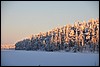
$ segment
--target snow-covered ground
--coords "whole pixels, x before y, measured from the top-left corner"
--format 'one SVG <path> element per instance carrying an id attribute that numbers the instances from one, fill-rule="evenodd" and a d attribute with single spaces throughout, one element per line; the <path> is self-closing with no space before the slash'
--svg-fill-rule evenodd
<path id="1" fill-rule="evenodd" d="M 98 66 L 99 64 L 99 54 L 97 53 L 81 53 L 77 52 L 79 53 L 64 52 L 53 52 L 37 51 L 31 51 L 15 50 L 2 50 L 1 53 L 1 65 L 4 66 Z"/>

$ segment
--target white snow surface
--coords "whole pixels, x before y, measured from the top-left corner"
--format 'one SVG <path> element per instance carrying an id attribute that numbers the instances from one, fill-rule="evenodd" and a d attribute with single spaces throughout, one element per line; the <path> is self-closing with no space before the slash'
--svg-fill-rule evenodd
<path id="1" fill-rule="evenodd" d="M 58 52 L 54 52 L 38 51 L 32 51 L 16 50 L 1 50 L 1 66 L 99 66 L 99 53 L 83 53 L 77 52 L 79 53 L 66 52 L 62 51 L 64 52 L 60 52 L 56 51 Z"/>

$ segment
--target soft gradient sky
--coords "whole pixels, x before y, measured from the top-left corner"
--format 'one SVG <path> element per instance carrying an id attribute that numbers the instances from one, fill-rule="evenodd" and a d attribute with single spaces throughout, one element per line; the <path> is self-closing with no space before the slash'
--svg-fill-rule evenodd
<path id="1" fill-rule="evenodd" d="M 63 26 L 69 23 L 72 24 L 77 20 L 84 21 L 82 20 L 86 20 L 86 21 L 90 19 L 91 18 L 95 18 L 93 19 L 99 18 L 99 1 L 79 1 L 81 2 L 77 1 L 1 1 L 1 44 L 14 44 L 18 41 L 24 38 L 33 34 L 36 34 L 40 32 L 45 32 L 59 26 Z"/>

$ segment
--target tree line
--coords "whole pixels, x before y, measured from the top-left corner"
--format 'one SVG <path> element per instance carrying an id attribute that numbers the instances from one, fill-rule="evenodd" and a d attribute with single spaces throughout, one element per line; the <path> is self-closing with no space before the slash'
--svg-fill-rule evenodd
<path id="1" fill-rule="evenodd" d="M 39 34 L 33 35 L 32 35 L 31 39 L 25 39 L 16 43 L 15 46 L 15 50 L 35 50 L 50 51 L 55 51 L 64 50 L 68 52 L 68 51 L 72 51 L 76 52 L 78 51 L 80 52 L 85 51 L 89 51 L 93 52 L 97 51 L 98 53 L 99 49 L 99 19 L 93 20 L 95 19 L 91 19 L 89 20 L 87 21 L 89 22 L 84 21 L 82 22 L 78 21 L 73 24 L 73 25 L 68 24 L 65 26 L 60 27 L 62 28 L 55 28 L 49 31 L 44 33 L 40 32 Z"/>

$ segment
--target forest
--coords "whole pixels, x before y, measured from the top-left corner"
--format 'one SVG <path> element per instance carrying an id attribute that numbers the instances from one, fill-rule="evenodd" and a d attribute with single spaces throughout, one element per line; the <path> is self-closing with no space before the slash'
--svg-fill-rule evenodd
<path id="1" fill-rule="evenodd" d="M 51 30 L 47 32 L 41 32 L 38 34 L 32 35 L 31 38 L 28 38 L 18 42 L 15 45 L 15 50 L 31 50 L 38 51 L 36 50 L 47 51 L 56 51 L 63 50 L 67 52 L 71 51 L 75 52 L 79 52 L 77 51 L 81 52 L 86 51 L 93 52 L 97 51 L 95 52 L 99 52 L 99 18 L 95 20 L 93 19 L 88 20 L 88 22 L 85 21 L 81 22 L 80 21 L 74 22 L 74 24 L 73 25 L 69 24 L 66 25 L 61 27 L 62 28 L 58 28 L 58 27 Z"/>

